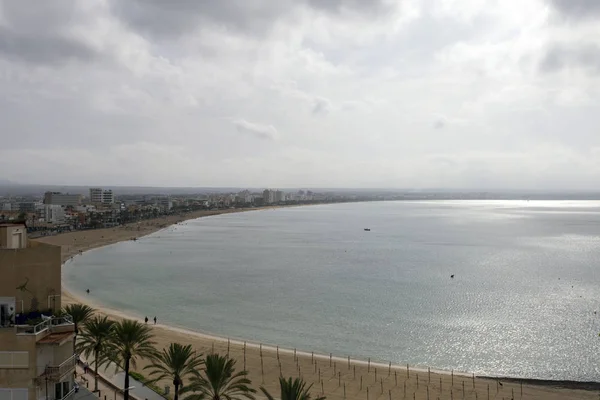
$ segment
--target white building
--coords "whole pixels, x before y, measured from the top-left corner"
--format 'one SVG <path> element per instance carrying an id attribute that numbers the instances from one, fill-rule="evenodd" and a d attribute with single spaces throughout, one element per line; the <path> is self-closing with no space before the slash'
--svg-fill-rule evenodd
<path id="1" fill-rule="evenodd" d="M 94 204 L 103 204 L 108 205 L 114 203 L 114 195 L 112 190 L 105 190 L 101 188 L 89 188 L 90 198 L 90 202 Z"/>
<path id="2" fill-rule="evenodd" d="M 65 211 L 63 207 L 64 206 L 52 204 L 44 204 L 39 207 L 40 222 L 43 222 L 55 224 L 63 224 L 66 219 Z"/>

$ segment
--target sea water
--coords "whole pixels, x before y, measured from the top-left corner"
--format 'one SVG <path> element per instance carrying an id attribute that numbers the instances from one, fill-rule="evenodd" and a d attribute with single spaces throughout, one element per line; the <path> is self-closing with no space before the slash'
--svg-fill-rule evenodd
<path id="1" fill-rule="evenodd" d="M 263 210 L 201 218 L 170 227 L 135 241 L 123 242 L 85 253 L 63 267 L 67 287 L 82 294 L 88 287 L 95 302 L 139 316 L 158 316 L 158 321 L 228 337 L 338 355 L 494 375 L 549 379 L 599 380 L 600 369 L 600 202 L 586 201 L 404 201 L 323 205 Z"/>

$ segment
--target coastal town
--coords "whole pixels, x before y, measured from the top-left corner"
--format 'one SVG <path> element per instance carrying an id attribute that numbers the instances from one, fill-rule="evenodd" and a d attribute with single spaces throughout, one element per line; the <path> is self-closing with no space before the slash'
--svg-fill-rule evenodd
<path id="1" fill-rule="evenodd" d="M 51 233 L 86 229 L 107 228 L 143 220 L 204 210 L 208 211 L 314 204 L 383 200 L 380 196 L 353 194 L 319 193 L 308 190 L 287 191 L 270 189 L 259 191 L 244 190 L 232 193 L 180 194 L 176 195 L 160 194 L 120 194 L 112 189 L 91 186 L 86 194 L 51 191 L 47 191 L 38 195 L 0 196 L 0 222 L 24 221 L 31 237 Z"/>

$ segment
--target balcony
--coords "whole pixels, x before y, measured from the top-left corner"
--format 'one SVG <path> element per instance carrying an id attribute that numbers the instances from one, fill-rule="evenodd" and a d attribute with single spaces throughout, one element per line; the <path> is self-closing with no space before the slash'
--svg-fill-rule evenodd
<path id="1" fill-rule="evenodd" d="M 73 355 L 59 365 L 55 366 L 51 365 L 46 366 L 43 374 L 38 378 L 41 380 L 45 380 L 46 378 L 50 381 L 56 382 L 61 380 L 61 378 L 69 373 L 73 372 L 77 363 L 77 356 Z"/>
<path id="2" fill-rule="evenodd" d="M 50 317 L 34 325 L 16 325 L 17 334 L 22 335 L 37 335 L 45 331 L 67 331 L 74 330 L 74 325 L 72 319 L 70 315 L 65 314 L 59 317 Z"/>

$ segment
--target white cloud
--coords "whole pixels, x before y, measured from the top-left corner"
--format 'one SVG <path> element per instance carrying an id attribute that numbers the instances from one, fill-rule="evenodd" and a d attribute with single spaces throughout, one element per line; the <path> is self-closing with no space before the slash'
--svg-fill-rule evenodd
<path id="1" fill-rule="evenodd" d="M 0 170 L 10 172 L 4 179 L 46 183 L 61 182 L 124 184 L 220 185 L 447 187 L 487 185 L 502 187 L 591 187 L 600 179 L 600 171 L 590 149 L 600 148 L 599 123 L 600 82 L 597 50 L 600 46 L 599 13 L 582 14 L 581 1 L 574 5 L 555 0 L 508 1 L 456 0 L 355 1 L 343 2 L 245 0 L 209 3 L 176 1 L 165 10 L 161 2 L 141 1 L 93 0 L 73 3 L 69 7 L 36 5 L 37 10 L 17 2 L 0 2 L 0 118 L 2 122 Z M 27 162 L 19 169 L 9 167 L 21 159 L 41 159 L 46 167 Z M 198 158 L 206 165 L 219 165 L 218 171 L 207 175 L 198 166 Z"/>
<path id="2" fill-rule="evenodd" d="M 239 132 L 251 134 L 259 138 L 264 139 L 276 140 L 278 138 L 279 134 L 277 130 L 274 126 L 254 123 L 249 122 L 243 119 L 233 120 L 232 122 L 235 126 Z"/>

